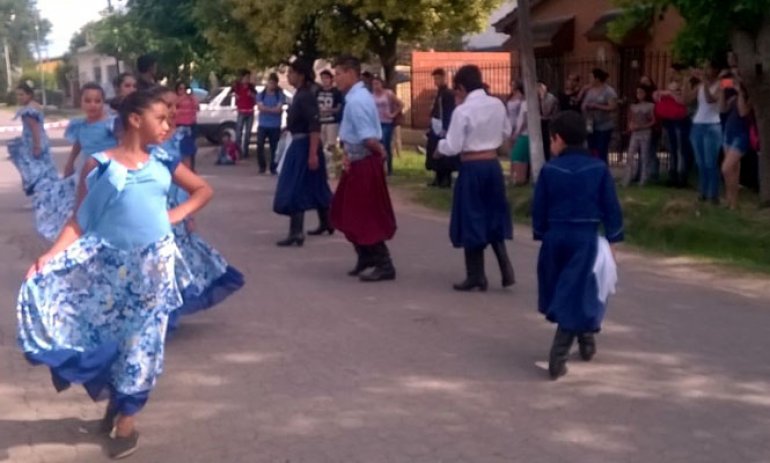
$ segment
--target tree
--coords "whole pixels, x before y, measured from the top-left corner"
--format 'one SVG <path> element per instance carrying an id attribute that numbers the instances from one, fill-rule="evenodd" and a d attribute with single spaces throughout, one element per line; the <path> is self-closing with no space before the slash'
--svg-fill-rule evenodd
<path id="1" fill-rule="evenodd" d="M 518 16 L 519 53 L 522 66 L 522 75 L 527 105 L 527 124 L 530 143 L 530 150 L 533 182 L 536 182 L 541 169 L 545 162 L 540 106 L 534 47 L 530 17 L 530 0 L 519 0 L 517 8 Z"/>
<path id="2" fill-rule="evenodd" d="M 736 56 L 742 79 L 749 92 L 758 124 L 762 147 L 770 147 L 770 0 L 614 0 L 617 4 L 625 9 L 626 14 L 610 27 L 613 34 L 620 35 L 626 30 L 627 25 L 638 19 L 643 14 L 661 14 L 668 8 L 675 8 L 687 22 L 674 43 L 675 54 L 684 62 L 694 64 L 700 61 L 724 56 L 729 48 Z M 760 190 L 760 206 L 770 207 L 770 149 L 764 148 L 760 154 L 759 172 Z"/>
<path id="3" fill-rule="evenodd" d="M 391 84 L 395 82 L 399 43 L 417 43 L 464 32 L 473 32 L 482 29 L 491 11 L 500 4 L 502 0 L 412 0 L 407 2 L 391 0 L 316 0 L 309 2 L 302 0 L 198 0 L 198 16 L 206 25 L 206 37 L 226 54 L 225 59 L 243 55 L 244 44 L 256 50 L 256 56 L 250 60 L 262 64 L 276 64 L 292 56 L 327 57 L 339 53 L 369 54 L 378 57 L 383 67 L 386 81 Z M 243 37 L 242 30 L 249 32 Z"/>
<path id="4" fill-rule="evenodd" d="M 20 67 L 33 61 L 35 56 L 35 46 L 38 34 L 41 42 L 44 42 L 51 29 L 51 24 L 48 20 L 38 17 L 38 12 L 36 8 L 36 2 L 32 0 L 0 0 L 0 53 L 5 54 L 5 46 L 7 42 L 11 67 Z M 4 90 L 8 80 L 7 72 L 4 59 L 0 68 L 0 74 Z M 35 27 L 36 23 L 38 27 L 37 35 Z"/>

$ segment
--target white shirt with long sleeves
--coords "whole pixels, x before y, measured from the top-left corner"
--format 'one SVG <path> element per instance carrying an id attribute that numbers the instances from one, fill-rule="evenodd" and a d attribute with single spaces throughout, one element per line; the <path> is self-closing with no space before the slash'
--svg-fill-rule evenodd
<path id="1" fill-rule="evenodd" d="M 446 138 L 439 141 L 438 150 L 443 156 L 455 156 L 466 153 L 497 150 L 511 134 L 511 123 L 508 117 L 506 107 L 500 99 L 487 95 L 484 90 L 479 89 L 468 94 L 464 102 L 454 109 Z"/>

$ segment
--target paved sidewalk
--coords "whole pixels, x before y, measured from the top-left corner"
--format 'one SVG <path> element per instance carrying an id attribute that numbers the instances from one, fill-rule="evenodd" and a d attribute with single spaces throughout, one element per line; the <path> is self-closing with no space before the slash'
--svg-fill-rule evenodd
<path id="1" fill-rule="evenodd" d="M 622 254 L 620 294 L 613 300 L 595 363 L 585 364 L 573 359 L 569 376 L 555 384 L 546 380 L 544 364 L 553 329 L 536 314 L 536 246 L 522 227 L 512 248 L 519 283 L 511 292 L 494 288 L 485 294 L 455 294 L 449 286 L 463 275 L 461 253 L 449 247 L 446 217 L 398 201 L 399 233 L 392 246 L 400 278 L 394 283 L 366 286 L 344 275 L 353 262 L 351 249 L 340 236 L 309 239 L 303 249 L 278 249 L 272 244 L 286 233 L 289 221 L 270 212 L 275 178 L 255 176 L 255 165 L 214 168 L 210 157 L 201 161 L 203 172 L 218 191 L 213 204 L 199 217 L 200 232 L 246 274 L 247 287 L 221 307 L 187 320 L 178 335 L 168 343 L 166 371 L 140 420 L 141 448 L 129 461 L 140 463 L 350 463 L 354 462 L 499 463 L 751 463 L 770 462 L 770 337 L 770 286 L 767 280 L 714 271 L 687 260 L 646 258 L 628 253 Z M 15 347 L 14 299 L 22 273 L 44 246 L 34 233 L 32 213 L 9 163 L 0 158 L 0 295 L 6 309 L 0 311 L 0 461 L 19 463 L 106 462 L 100 440 L 78 430 L 101 416 L 102 407 L 88 401 L 80 388 L 55 395 L 45 369 L 28 367 Z M 498 275 L 490 255 L 486 264 L 491 282 L 497 283 Z"/>

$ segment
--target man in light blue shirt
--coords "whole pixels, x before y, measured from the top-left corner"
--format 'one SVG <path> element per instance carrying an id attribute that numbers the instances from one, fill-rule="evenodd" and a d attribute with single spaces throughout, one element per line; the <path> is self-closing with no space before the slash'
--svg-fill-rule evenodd
<path id="1" fill-rule="evenodd" d="M 374 99 L 361 80 L 361 65 L 358 59 L 351 57 L 340 57 L 335 64 L 336 81 L 339 89 L 346 94 L 340 134 L 344 150 L 344 170 L 332 202 L 331 213 L 332 225 L 343 233 L 354 246 L 358 255 L 357 265 L 348 275 L 359 277 L 362 282 L 374 282 L 395 280 L 396 274 L 386 242 L 395 236 L 396 223 L 387 185 L 383 162 L 387 153 L 380 141 L 382 136 L 380 121 Z"/>

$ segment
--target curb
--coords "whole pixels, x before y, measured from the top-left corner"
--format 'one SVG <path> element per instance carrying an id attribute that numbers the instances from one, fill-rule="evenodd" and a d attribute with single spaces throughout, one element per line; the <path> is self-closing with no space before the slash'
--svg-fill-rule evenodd
<path id="1" fill-rule="evenodd" d="M 47 123 L 44 124 L 44 129 L 47 130 L 60 128 L 64 128 L 69 124 L 69 120 L 60 121 Z M 17 132 L 21 132 L 23 128 L 21 125 L 15 125 L 13 126 L 0 126 L 0 133 Z"/>

